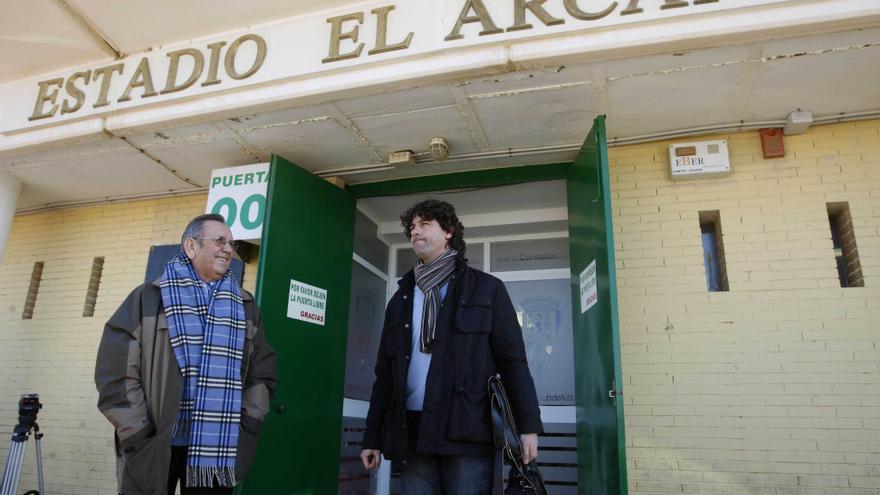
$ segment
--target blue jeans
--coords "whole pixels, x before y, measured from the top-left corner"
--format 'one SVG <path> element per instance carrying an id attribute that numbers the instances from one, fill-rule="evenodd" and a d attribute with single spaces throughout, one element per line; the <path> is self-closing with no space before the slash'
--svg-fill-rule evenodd
<path id="1" fill-rule="evenodd" d="M 401 495 L 490 495 L 492 490 L 494 461 L 493 457 L 446 456 L 423 454 L 416 454 L 409 458 L 401 473 Z"/>

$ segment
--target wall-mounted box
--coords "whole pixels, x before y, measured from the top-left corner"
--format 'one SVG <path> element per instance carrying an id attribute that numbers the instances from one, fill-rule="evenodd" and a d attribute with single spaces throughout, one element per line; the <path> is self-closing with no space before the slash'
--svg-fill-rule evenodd
<path id="1" fill-rule="evenodd" d="M 729 176 L 731 172 L 731 167 L 728 149 L 726 140 L 717 140 L 713 141 L 705 141 L 673 144 L 669 146 L 671 180 L 687 180 L 723 177 Z"/>

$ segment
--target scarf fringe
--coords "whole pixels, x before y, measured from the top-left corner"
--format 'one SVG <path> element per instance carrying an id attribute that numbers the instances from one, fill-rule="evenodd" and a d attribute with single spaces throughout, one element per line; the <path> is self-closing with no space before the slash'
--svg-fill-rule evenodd
<path id="1" fill-rule="evenodd" d="M 214 480 L 217 480 L 216 486 L 229 487 L 234 487 L 236 484 L 235 467 L 199 466 L 187 466 L 186 483 L 186 487 L 215 487 Z"/>

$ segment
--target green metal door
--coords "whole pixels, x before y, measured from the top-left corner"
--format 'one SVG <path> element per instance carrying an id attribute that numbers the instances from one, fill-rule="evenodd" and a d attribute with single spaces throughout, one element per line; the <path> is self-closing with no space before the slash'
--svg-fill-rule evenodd
<path id="1" fill-rule="evenodd" d="M 268 338 L 278 353 L 279 386 L 268 417 L 259 436 L 257 456 L 240 492 L 248 495 L 265 494 L 292 495 L 306 494 L 321 495 L 337 493 L 346 347 L 347 325 L 355 212 L 355 201 L 351 194 L 277 156 L 272 156 L 256 296 L 262 310 L 262 319 Z M 287 316 L 293 281 L 326 290 L 324 325 L 313 322 L 319 320 L 318 311 L 308 311 L 309 322 Z M 299 309 L 294 314 L 304 316 Z"/>
<path id="2" fill-rule="evenodd" d="M 567 183 L 573 311 L 575 384 L 578 443 L 578 478 L 579 494 L 627 494 L 624 425 L 617 302 L 616 281 L 604 115 L 595 119 L 594 124 L 569 172 Z"/>

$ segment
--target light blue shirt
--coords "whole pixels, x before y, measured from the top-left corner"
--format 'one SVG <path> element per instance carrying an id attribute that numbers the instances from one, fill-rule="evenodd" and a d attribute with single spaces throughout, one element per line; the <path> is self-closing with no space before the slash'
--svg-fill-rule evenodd
<path id="1" fill-rule="evenodd" d="M 425 295 L 417 285 L 414 287 L 413 304 L 411 350 L 411 357 L 408 370 L 405 405 L 407 410 L 420 412 L 423 408 L 426 380 L 431 361 L 432 354 L 425 354 L 420 351 L 421 328 L 424 306 Z M 445 297 L 448 286 L 448 282 L 440 288 L 441 302 Z"/>
<path id="2" fill-rule="evenodd" d="M 219 285 L 220 279 L 211 282 L 207 282 L 203 280 L 199 280 L 202 282 L 201 287 L 206 296 L 209 306 L 212 301 L 213 297 L 213 293 L 217 286 Z"/>

